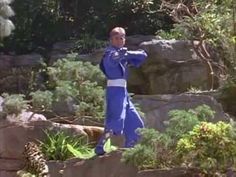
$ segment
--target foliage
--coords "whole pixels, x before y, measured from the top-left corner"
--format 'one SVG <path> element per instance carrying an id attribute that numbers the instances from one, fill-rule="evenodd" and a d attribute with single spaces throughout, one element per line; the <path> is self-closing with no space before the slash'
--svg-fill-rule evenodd
<path id="1" fill-rule="evenodd" d="M 54 63 L 52 67 L 48 67 L 48 72 L 50 80 L 50 83 L 52 87 L 56 85 L 57 84 L 57 80 L 70 81 L 76 81 L 80 83 L 78 84 L 81 84 L 85 81 L 90 80 L 91 82 L 95 82 L 99 85 L 103 85 L 104 81 L 104 77 L 98 67 L 92 65 L 91 63 L 78 61 L 80 59 L 74 54 L 70 55 L 69 55 L 65 58 L 61 59 Z"/>
<path id="2" fill-rule="evenodd" d="M 140 169 L 155 168 L 160 168 L 165 167 L 171 164 L 173 160 L 173 152 L 169 147 L 171 143 L 171 141 L 167 135 L 160 133 L 157 131 L 153 129 L 139 129 L 139 132 L 142 138 L 141 139 L 140 143 L 134 146 L 134 148 L 128 149 L 123 153 L 122 157 L 122 161 L 133 164 L 134 165 Z"/>
<path id="3" fill-rule="evenodd" d="M 160 9 L 161 1 L 159 0 L 127 0 L 129 1 L 123 0 L 116 0 L 115 2 L 114 0 L 114 5 L 113 12 L 111 12 L 111 20 L 113 20 L 113 27 L 117 24 L 121 25 L 119 26 L 124 26 L 129 34 L 153 34 L 159 29 L 164 29 L 164 30 L 168 29 L 172 27 L 172 22 L 168 15 L 164 13 L 165 12 L 158 10 Z"/>
<path id="4" fill-rule="evenodd" d="M 224 173 L 227 168 L 235 166 L 236 153 L 235 152 L 236 135 L 235 122 L 230 124 L 222 122 L 214 123 L 207 123 L 206 121 L 213 117 L 214 113 L 208 106 L 204 105 L 187 111 L 181 110 L 175 110 L 170 112 L 171 118 L 166 131 L 162 133 L 152 129 L 143 129 L 139 130 L 142 138 L 139 144 L 135 145 L 134 148 L 128 149 L 122 154 L 122 161 L 133 164 L 140 169 L 155 168 L 161 168 L 183 166 L 198 168 L 209 175 L 216 174 L 216 172 L 220 173 Z M 173 128 L 173 132 L 169 131 Z M 174 132 L 178 134 L 174 136 Z M 190 121 L 186 120 L 190 118 Z M 184 129 L 186 125 L 187 129 Z"/>
<path id="5" fill-rule="evenodd" d="M 195 108 L 196 109 L 182 110 L 173 110 L 169 112 L 170 120 L 165 122 L 167 126 L 166 130 L 166 134 L 172 138 L 172 139 L 177 140 L 180 138 L 189 131 L 193 129 L 194 126 L 198 124 L 202 121 L 208 121 L 212 119 L 213 119 L 214 115 L 215 112 L 211 110 L 209 106 L 205 105 L 202 105 Z"/>
<path id="6" fill-rule="evenodd" d="M 236 141 L 234 131 L 231 125 L 223 122 L 219 122 L 215 124 L 211 123 L 203 122 L 200 124 L 195 126 L 189 133 L 179 140 L 177 147 L 177 153 L 180 157 L 184 163 L 188 164 L 194 167 L 198 167 L 206 172 L 215 172 L 219 170 L 224 172 L 229 167 L 235 165 L 236 155 Z"/>
<path id="7" fill-rule="evenodd" d="M 128 149 L 123 153 L 122 157 L 122 161 L 127 162 L 125 163 L 130 163 L 134 165 L 140 169 L 153 168 L 155 165 L 157 153 L 156 155 L 155 151 L 156 141 L 159 137 L 157 136 L 160 134 L 153 129 L 149 130 L 143 129 L 140 132 L 140 133 L 142 137 L 142 142 L 139 143 L 141 144 L 134 145 L 136 146 L 132 149 Z M 150 143 L 145 143 L 148 142 Z"/>
<path id="8" fill-rule="evenodd" d="M 43 0 L 23 0 L 21 1 L 13 1 L 12 5 L 17 15 L 13 20 L 16 28 L 12 36 L 11 36 L 4 41 L 5 49 L 8 51 L 14 51 L 18 53 L 24 53 L 29 52 L 33 50 L 45 50 L 44 48 L 56 41 L 66 39 L 67 36 L 66 29 L 71 29 L 65 27 L 71 24 L 66 21 L 64 25 L 64 18 L 62 15 L 61 17 L 59 0 L 49 0 L 51 1 Z"/>
<path id="9" fill-rule="evenodd" d="M 14 94 L 10 95 L 6 93 L 4 94 L 2 94 L 2 95 L 4 99 L 2 106 L 3 108 L 3 112 L 5 112 L 7 114 L 16 114 L 16 115 L 20 113 L 23 109 L 27 109 L 28 107 L 27 101 L 24 98 L 25 96 L 21 94 Z"/>
<path id="10" fill-rule="evenodd" d="M 128 149 L 123 153 L 122 157 L 122 161 L 127 162 L 125 163 L 130 163 L 139 168 L 140 169 L 156 168 L 155 167 L 155 160 L 156 155 L 154 150 L 151 147 L 139 144 L 135 146 L 134 149 Z"/>
<path id="11" fill-rule="evenodd" d="M 66 59 L 62 59 L 57 61 L 53 66 L 48 68 L 49 80 L 50 85 L 49 86 L 50 90 L 54 90 L 53 92 L 55 101 L 65 100 L 71 98 L 75 100 L 76 104 L 74 105 L 76 109 L 76 114 L 79 116 L 89 116 L 102 117 L 104 109 L 104 92 L 102 86 L 104 82 L 104 77 L 98 67 L 92 65 L 91 63 L 87 62 L 76 61 L 76 56 L 70 56 Z"/>
<path id="12" fill-rule="evenodd" d="M 80 150 L 81 152 L 85 152 L 90 151 L 90 147 L 89 146 L 85 140 L 84 137 L 72 136 L 67 135 L 66 133 L 62 131 L 60 132 L 53 132 L 45 131 L 46 137 L 47 138 L 43 141 L 41 142 L 40 140 L 40 146 L 43 153 L 49 161 L 50 160 L 61 160 L 63 161 L 72 157 L 74 157 L 73 153 L 69 150 L 70 147 L 76 149 Z"/>
<path id="13" fill-rule="evenodd" d="M 53 93 L 49 91 L 43 91 L 37 90 L 39 91 L 33 92 L 30 94 L 32 97 L 32 105 L 35 111 L 36 110 L 44 111 L 47 110 L 51 110 L 52 106 L 53 97 Z"/>
<path id="14" fill-rule="evenodd" d="M 0 0 L 0 39 L 3 39 L 1 38 L 6 37 L 10 35 L 14 29 L 15 28 L 11 20 L 9 20 L 9 17 L 14 16 L 14 12 L 10 6 L 9 4 L 13 1 L 10 0 Z"/>

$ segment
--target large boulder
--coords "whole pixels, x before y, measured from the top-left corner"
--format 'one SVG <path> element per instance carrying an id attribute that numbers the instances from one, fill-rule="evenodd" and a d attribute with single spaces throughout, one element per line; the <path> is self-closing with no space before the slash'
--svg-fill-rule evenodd
<path id="1" fill-rule="evenodd" d="M 223 110 L 221 104 L 216 101 L 213 97 L 205 95 L 193 94 L 181 94 L 177 95 L 138 95 L 134 96 L 134 102 L 138 104 L 143 112 L 145 113 L 145 117 L 144 122 L 145 120 L 146 127 L 151 128 L 158 129 L 156 130 L 162 131 L 166 128 L 164 122 L 169 120 L 168 112 L 175 109 L 186 110 L 193 108 L 197 108 L 196 107 L 204 104 L 209 106 L 214 112 L 215 110 L 215 115 L 213 121 L 225 120 L 229 120 L 228 119 Z"/>
<path id="2" fill-rule="evenodd" d="M 161 94 L 180 93 L 186 91 L 192 87 L 204 90 L 210 89 L 211 79 L 208 66 L 205 62 L 201 61 L 194 51 L 194 50 L 190 41 L 178 40 L 156 40 L 154 39 L 150 41 L 145 41 L 135 45 L 131 45 L 133 49 L 143 48 L 148 54 L 148 58 L 144 64 L 140 69 L 131 69 L 129 81 L 128 85 L 131 92 L 143 94 Z M 214 88 L 218 87 L 218 79 L 214 77 Z M 217 61 L 216 57 L 214 61 Z"/>

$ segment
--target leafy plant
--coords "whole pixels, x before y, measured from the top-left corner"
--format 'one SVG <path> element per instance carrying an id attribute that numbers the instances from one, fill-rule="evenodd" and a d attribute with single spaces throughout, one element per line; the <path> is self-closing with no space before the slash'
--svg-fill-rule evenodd
<path id="1" fill-rule="evenodd" d="M 96 155 L 94 149 L 80 148 L 75 149 L 74 147 L 68 144 L 67 143 L 67 147 L 70 152 L 76 157 L 82 159 L 87 159 L 91 158 Z M 104 149 L 106 153 L 108 153 L 117 149 L 117 147 L 116 147 L 111 144 L 111 140 L 109 139 L 108 139 L 104 146 Z"/>
<path id="2" fill-rule="evenodd" d="M 82 159 L 87 159 L 91 158 L 96 155 L 93 148 L 91 146 L 84 137 L 75 136 L 71 136 L 66 133 L 62 131 L 61 132 L 45 131 L 46 136 L 45 140 L 41 141 L 39 141 L 40 143 L 40 147 L 47 160 L 59 160 L 63 161 L 73 157 L 76 157 Z M 117 149 L 117 147 L 113 146 L 110 139 L 108 139 L 104 146 L 104 150 L 108 153 Z"/>
<path id="3" fill-rule="evenodd" d="M 2 94 L 2 95 L 4 99 L 2 106 L 3 108 L 3 112 L 7 114 L 20 114 L 23 109 L 27 109 L 28 108 L 28 104 L 26 103 L 28 103 L 25 99 L 24 100 L 25 96 L 21 94 L 14 94 L 10 95 L 6 93 Z"/>
<path id="4" fill-rule="evenodd" d="M 82 153 L 86 151 L 86 152 L 91 150 L 84 137 L 72 136 L 67 135 L 66 133 L 62 131 L 57 133 L 53 132 L 45 131 L 46 137 L 47 138 L 43 141 L 40 141 L 40 146 L 42 151 L 48 160 L 61 160 L 63 161 L 75 156 L 73 154 L 68 148 L 79 149 L 81 152 Z"/>
<path id="5" fill-rule="evenodd" d="M 195 126 L 192 131 L 191 131 L 186 135 L 178 141 L 177 148 L 176 148 L 178 156 L 182 159 L 185 164 L 195 167 L 198 167 L 208 173 L 212 172 L 214 175 L 214 172 L 219 171 L 224 172 L 227 168 L 235 165 L 236 155 L 236 139 L 233 129 L 231 125 L 223 122 L 219 122 L 215 124 L 211 123 L 203 122 L 200 124 Z"/>

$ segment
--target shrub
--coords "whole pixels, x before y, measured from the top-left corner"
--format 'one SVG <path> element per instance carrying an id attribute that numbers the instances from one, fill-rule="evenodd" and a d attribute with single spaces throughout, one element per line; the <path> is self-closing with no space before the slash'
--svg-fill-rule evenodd
<path id="1" fill-rule="evenodd" d="M 30 94 L 32 97 L 32 105 L 34 110 L 41 110 L 39 111 L 51 110 L 52 106 L 53 97 L 53 93 L 49 91 L 43 91 L 37 90 L 39 91 L 33 92 Z"/>
<path id="2" fill-rule="evenodd" d="M 103 87 L 105 79 L 102 73 L 97 66 L 95 66 L 88 62 L 77 61 L 76 55 L 71 54 L 66 58 L 56 61 L 53 66 L 47 68 L 49 79 L 47 84 L 48 90 L 46 91 L 37 91 L 31 93 L 33 104 L 36 108 L 50 109 L 53 102 L 59 102 L 67 100 L 73 100 L 73 109 L 75 109 L 75 114 L 80 117 L 83 116 L 92 116 L 98 118 L 103 117 L 104 113 L 104 91 Z"/>
<path id="3" fill-rule="evenodd" d="M 211 123 L 203 122 L 200 124 L 195 126 L 192 131 L 191 131 L 186 135 L 178 141 L 177 148 L 177 153 L 184 163 L 194 167 L 198 167 L 208 173 L 212 172 L 213 173 L 217 171 L 225 171 L 229 167 L 235 166 L 236 154 L 236 138 L 234 133 L 233 135 L 233 127 L 229 124 L 223 122 L 219 122 L 215 124 Z"/>
<path id="4" fill-rule="evenodd" d="M 25 98 L 25 96 L 21 94 L 14 94 L 10 95 L 5 93 L 6 94 L 2 94 L 2 95 L 4 99 L 2 106 L 3 106 L 3 112 L 7 114 L 20 114 L 23 109 L 27 109 L 28 107 L 27 101 L 23 98 Z"/>
<path id="5" fill-rule="evenodd" d="M 130 163 L 134 165 L 140 169 L 152 168 L 155 166 L 156 162 L 156 156 L 157 154 L 155 152 L 156 141 L 159 137 L 157 136 L 159 135 L 158 132 L 153 129 L 150 130 L 144 129 L 140 130 L 139 129 L 140 134 L 142 137 L 140 144 L 134 145 L 136 146 L 132 149 L 128 149 L 123 153 L 122 158 L 121 160 L 127 163 Z"/>
<path id="6" fill-rule="evenodd" d="M 121 160 L 127 163 L 131 163 L 132 164 L 140 169 L 155 168 L 167 167 L 168 166 L 172 163 L 173 155 L 173 153 L 169 146 L 171 141 L 168 136 L 157 131 L 153 129 L 139 129 L 139 132 L 142 138 L 141 139 L 140 143 L 136 145 L 132 149 L 128 149 L 123 153 L 122 158 Z"/>
<path id="7" fill-rule="evenodd" d="M 194 126 L 198 124 L 202 121 L 207 121 L 211 119 L 213 119 L 214 115 L 215 112 L 211 110 L 209 106 L 205 105 L 202 105 L 195 108 L 196 109 L 182 110 L 173 110 L 169 112 L 170 119 L 164 123 L 167 125 L 166 132 L 172 139 L 177 140 L 183 136 L 184 134 L 193 129 Z"/>
<path id="8" fill-rule="evenodd" d="M 86 137 L 76 136 L 71 136 L 66 133 L 62 131 L 61 132 L 45 131 L 46 137 L 43 141 L 39 141 L 40 143 L 40 147 L 47 160 L 59 160 L 63 161 L 73 157 L 76 157 L 82 159 L 87 159 L 91 158 L 96 155 L 93 148 L 87 142 L 87 141 Z M 108 153 L 112 151 L 117 149 L 118 148 L 112 145 L 111 146 L 111 141 L 112 140 L 108 139 L 104 146 L 105 151 Z"/>

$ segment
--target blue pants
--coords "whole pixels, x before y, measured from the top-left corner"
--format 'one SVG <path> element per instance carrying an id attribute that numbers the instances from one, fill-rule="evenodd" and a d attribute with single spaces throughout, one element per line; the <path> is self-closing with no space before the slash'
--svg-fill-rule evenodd
<path id="1" fill-rule="evenodd" d="M 127 90 L 123 87 L 107 87 L 106 92 L 106 110 L 105 129 L 105 133 L 110 133 L 114 135 L 119 135 L 124 134 L 125 138 L 125 147 L 133 147 L 139 139 L 140 137 L 136 131 L 137 128 L 143 128 L 144 124 L 141 118 L 135 108 L 133 104 L 130 100 Z M 103 147 L 108 136 L 104 135 L 105 136 L 102 136 L 97 146 L 98 147 Z"/>

